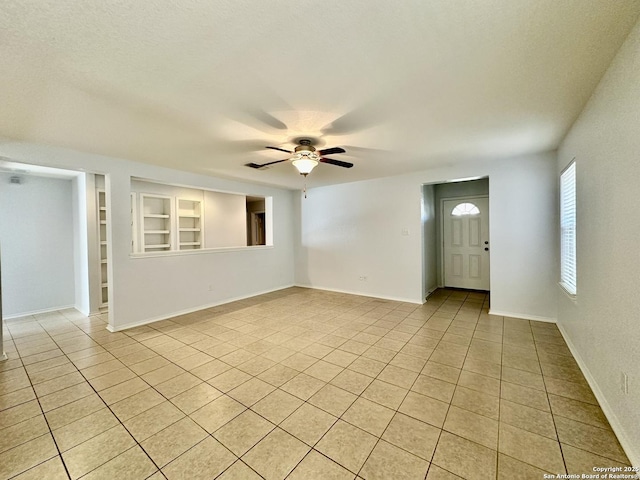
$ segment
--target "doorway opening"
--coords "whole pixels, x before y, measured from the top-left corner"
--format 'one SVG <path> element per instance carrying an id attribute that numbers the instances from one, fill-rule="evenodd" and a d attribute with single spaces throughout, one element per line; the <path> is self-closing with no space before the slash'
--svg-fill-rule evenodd
<path id="1" fill-rule="evenodd" d="M 489 177 L 475 179 L 455 180 L 446 182 L 423 185 L 422 200 L 423 256 L 423 282 L 425 299 L 438 288 L 458 288 L 483 292 L 490 292 L 490 276 Z"/>

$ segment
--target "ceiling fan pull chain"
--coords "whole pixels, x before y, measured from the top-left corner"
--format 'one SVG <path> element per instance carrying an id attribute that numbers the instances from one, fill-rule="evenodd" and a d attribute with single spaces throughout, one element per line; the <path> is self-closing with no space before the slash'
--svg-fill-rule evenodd
<path id="1" fill-rule="evenodd" d="M 305 200 L 307 198 L 306 183 L 305 181 L 303 189 L 304 196 Z"/>

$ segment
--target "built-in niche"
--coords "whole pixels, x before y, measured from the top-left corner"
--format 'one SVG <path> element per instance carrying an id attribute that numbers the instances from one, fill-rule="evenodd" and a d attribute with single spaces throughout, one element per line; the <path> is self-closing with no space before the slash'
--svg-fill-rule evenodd
<path id="1" fill-rule="evenodd" d="M 270 238 L 271 198 L 230 193 L 157 183 L 146 180 L 131 178 L 132 220 L 132 253 L 155 253 L 266 245 L 271 245 Z"/>

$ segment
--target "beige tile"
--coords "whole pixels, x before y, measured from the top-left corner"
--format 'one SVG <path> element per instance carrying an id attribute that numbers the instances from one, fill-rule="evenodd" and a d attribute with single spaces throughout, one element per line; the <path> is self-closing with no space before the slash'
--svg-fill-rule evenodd
<path id="1" fill-rule="evenodd" d="M 198 409 L 209 403 L 216 398 L 222 395 L 223 393 L 206 383 L 202 383 L 172 398 L 171 402 L 187 414 L 191 414 Z"/>
<path id="2" fill-rule="evenodd" d="M 543 411 L 550 412 L 549 401 L 545 392 L 538 390 L 506 382 L 501 382 L 501 398 L 522 405 L 528 406 Z"/>
<path id="3" fill-rule="evenodd" d="M 167 401 L 161 403 L 128 420 L 124 421 L 125 426 L 139 443 L 179 420 L 185 416 L 179 409 Z"/>
<path id="4" fill-rule="evenodd" d="M 185 372 L 185 370 L 170 362 L 169 364 L 141 375 L 141 378 L 147 383 L 152 386 L 157 385 L 173 378 Z"/>
<path id="5" fill-rule="evenodd" d="M 381 440 L 375 447 L 360 472 L 360 476 L 366 480 L 401 479 L 412 479 L 421 480 L 425 478 L 429 464 L 430 463 L 405 451 L 391 444 Z"/>
<path id="6" fill-rule="evenodd" d="M 163 467 L 170 462 L 204 439 L 208 435 L 205 431 L 189 418 L 184 418 L 153 435 L 140 444 L 148 454 L 159 467 Z"/>
<path id="7" fill-rule="evenodd" d="M 312 449 L 307 455 L 286 479 L 290 480 L 353 480 L 354 474 Z"/>
<path id="8" fill-rule="evenodd" d="M 110 406 L 111 410 L 115 413 L 119 420 L 123 422 L 165 401 L 164 397 L 163 397 L 152 388 L 148 388 L 125 399 L 115 403 Z"/>
<path id="9" fill-rule="evenodd" d="M 398 409 L 408 392 L 407 390 L 397 386 L 378 380 L 374 380 L 362 394 L 362 397 L 368 399 L 392 409 Z"/>
<path id="10" fill-rule="evenodd" d="M 241 413 L 246 410 L 246 407 L 228 396 L 223 395 L 191 414 L 190 417 L 208 432 L 212 433 L 234 418 Z"/>
<path id="11" fill-rule="evenodd" d="M 418 372 L 409 370 L 392 365 L 389 365 L 379 374 L 378 379 L 406 389 L 410 388 L 418 376 Z"/>
<path id="12" fill-rule="evenodd" d="M 457 368 L 433 362 L 428 361 L 423 369 L 421 373 L 428 376 L 432 377 L 451 383 L 457 384 L 461 371 L 459 368 Z"/>
<path id="13" fill-rule="evenodd" d="M 586 385 L 574 383 L 550 377 L 544 377 L 544 382 L 548 393 L 576 400 L 598 406 L 598 403 L 590 388 Z"/>
<path id="14" fill-rule="evenodd" d="M 100 396 L 107 405 L 111 405 L 133 395 L 149 388 L 149 385 L 138 377 L 136 377 L 99 392 Z"/>
<path id="15" fill-rule="evenodd" d="M 70 373 L 77 373 L 77 369 L 73 364 L 69 363 L 64 364 L 51 368 L 46 369 L 29 375 L 32 384 L 36 385 L 37 384 L 66 375 Z M 2 376 L 6 377 L 6 374 Z M 4 383 L 4 378 L 2 380 Z"/>
<path id="16" fill-rule="evenodd" d="M 208 480 L 215 477 L 221 473 L 235 461 L 236 457 L 214 438 L 208 437 L 183 454 L 168 465 L 163 468 L 162 471 L 168 480 Z"/>
<path id="17" fill-rule="evenodd" d="M 518 480 L 543 479 L 545 474 L 552 473 L 545 471 L 512 458 L 503 454 L 499 454 L 498 463 L 498 480 Z"/>
<path id="18" fill-rule="evenodd" d="M 303 354 L 298 352 L 288 357 L 280 362 L 283 365 L 298 371 L 301 372 L 305 370 L 315 363 L 317 359 L 311 356 Z"/>
<path id="19" fill-rule="evenodd" d="M 304 371 L 304 373 L 311 376 L 324 382 L 329 382 L 337 375 L 344 370 L 343 368 L 333 364 L 319 360 L 314 364 Z"/>
<path id="20" fill-rule="evenodd" d="M 322 409 L 330 413 L 335 416 L 341 416 L 354 401 L 357 397 L 353 394 L 330 384 L 327 384 L 308 400 L 309 403 Z"/>
<path id="21" fill-rule="evenodd" d="M 480 444 L 497 451 L 498 439 L 498 421 L 469 411 L 455 406 L 451 406 L 447 414 L 443 429 L 460 437 L 462 437 Z"/>
<path id="22" fill-rule="evenodd" d="M 244 383 L 252 378 L 250 375 L 235 368 L 233 368 L 208 380 L 207 383 L 208 383 L 220 391 L 226 393 Z"/>
<path id="23" fill-rule="evenodd" d="M 56 456 L 36 466 L 13 478 L 16 480 L 68 480 L 68 477 L 60 456 Z"/>
<path id="24" fill-rule="evenodd" d="M 335 377 L 330 383 L 333 385 L 348 391 L 356 395 L 360 395 L 369 385 L 373 379 L 366 375 L 352 371 L 347 369 Z"/>
<path id="25" fill-rule="evenodd" d="M 215 359 L 213 360 L 190 370 L 191 373 L 204 381 L 206 381 L 232 368 L 231 366 L 219 360 Z"/>
<path id="26" fill-rule="evenodd" d="M 245 455 L 242 460 L 267 480 L 284 478 L 289 474 L 308 452 L 310 448 L 302 442 L 279 428 L 276 428 Z"/>
<path id="27" fill-rule="evenodd" d="M 159 384 L 155 386 L 155 389 L 164 396 L 169 399 L 171 399 L 184 392 L 198 385 L 203 382 L 197 377 L 189 373 L 184 373 L 173 378 L 165 382 Z"/>
<path id="28" fill-rule="evenodd" d="M 529 407 L 510 402 L 503 399 L 500 408 L 500 421 L 533 433 L 545 436 L 555 440 L 557 439 L 555 425 L 551 414 Z"/>
<path id="29" fill-rule="evenodd" d="M 462 478 L 441 468 L 436 465 L 432 463 L 429 468 L 428 474 L 427 475 L 426 480 L 458 480 Z"/>
<path id="30" fill-rule="evenodd" d="M 441 429 L 443 425 L 449 406 L 448 404 L 410 391 L 398 410 L 398 411 L 412 417 L 430 424 Z"/>
<path id="31" fill-rule="evenodd" d="M 496 451 L 447 432 L 442 432 L 433 458 L 432 463 L 446 470 L 466 479 L 475 480 L 494 479 L 496 475 L 496 463 L 497 455 Z"/>
<path id="32" fill-rule="evenodd" d="M 53 431 L 53 435 L 60 451 L 64 452 L 102 433 L 107 430 L 119 425 L 118 419 L 106 408 L 102 409 L 88 415 L 76 421 Z"/>
<path id="33" fill-rule="evenodd" d="M 500 398 L 473 390 L 460 386 L 458 386 L 452 399 L 451 404 L 467 410 L 493 419 L 498 421 L 499 415 Z"/>
<path id="34" fill-rule="evenodd" d="M 43 415 L 39 414 L 9 427 L 4 428 L 0 430 L 0 453 L 4 452 L 19 445 L 23 444 L 50 431 Z"/>
<path id="35" fill-rule="evenodd" d="M 324 361 L 337 365 L 344 368 L 348 367 L 354 361 L 359 357 L 352 353 L 347 352 L 340 350 L 335 350 L 323 358 Z"/>
<path id="36" fill-rule="evenodd" d="M 322 388 L 326 383 L 303 373 L 301 373 L 280 387 L 281 389 L 303 400 L 307 400 Z"/>
<path id="37" fill-rule="evenodd" d="M 411 390 L 430 397 L 446 402 L 451 402 L 456 386 L 453 384 L 431 377 L 424 375 L 419 375 L 414 384 L 412 385 Z"/>
<path id="38" fill-rule="evenodd" d="M 262 478 L 248 466 L 239 459 L 220 476 L 215 480 L 261 480 Z"/>
<path id="39" fill-rule="evenodd" d="M 564 417 L 555 416 L 554 418 L 560 442 L 567 444 L 586 451 L 624 463 L 628 463 L 628 460 L 613 431 L 609 429 L 603 429 L 572 420 Z"/>
<path id="40" fill-rule="evenodd" d="M 125 367 L 94 378 L 88 381 L 95 390 L 99 392 L 119 384 L 136 377 L 136 374 L 129 369 Z"/>
<path id="41" fill-rule="evenodd" d="M 516 369 L 504 366 L 502 370 L 502 381 L 508 382 L 542 391 L 545 391 L 545 384 L 542 375 Z"/>
<path id="42" fill-rule="evenodd" d="M 153 463 L 139 446 L 135 446 L 105 463 L 82 478 L 85 480 L 111 480 L 120 479 L 141 480 L 149 478 L 157 469 Z"/>
<path id="43" fill-rule="evenodd" d="M 246 410 L 218 430 L 213 434 L 215 438 L 223 444 L 227 448 L 239 457 L 243 455 L 269 433 L 276 426 L 250 410 Z"/>
<path id="44" fill-rule="evenodd" d="M 381 436 L 394 415 L 394 411 L 381 405 L 363 398 L 358 398 L 351 406 L 340 418 L 345 421 L 362 429 L 376 436 Z"/>
<path id="45" fill-rule="evenodd" d="M 58 453 L 53 440 L 50 434 L 45 434 L 30 441 L 0 454 L 0 478 L 6 479 L 12 477 L 56 456 Z"/>
<path id="46" fill-rule="evenodd" d="M 66 375 L 61 376 L 38 384 L 33 387 L 38 396 L 42 396 L 59 391 L 65 388 L 85 382 L 83 376 L 77 372 L 73 372 Z"/>
<path id="47" fill-rule="evenodd" d="M 300 373 L 296 370 L 292 369 L 283 365 L 276 365 L 257 376 L 259 378 L 277 387 L 282 385 L 290 380 Z"/>
<path id="48" fill-rule="evenodd" d="M 33 388 L 29 386 L 0 396 L 0 411 L 25 403 L 36 398 Z"/>
<path id="49" fill-rule="evenodd" d="M 599 406 L 593 405 L 568 398 L 549 394 L 549 400 L 553 414 L 564 417 L 584 423 L 602 428 L 609 429 L 609 424 L 607 420 Z"/>
<path id="50" fill-rule="evenodd" d="M 251 406 L 273 391 L 275 387 L 257 378 L 252 378 L 243 384 L 228 392 L 228 395 L 248 407 Z"/>
<path id="51" fill-rule="evenodd" d="M 467 371 L 462 371 L 459 378 L 458 385 L 483 393 L 497 397 L 500 397 L 500 381 L 494 378 Z"/>
<path id="52" fill-rule="evenodd" d="M 66 388 L 57 392 L 38 398 L 42 409 L 45 413 L 60 407 L 71 403 L 84 397 L 94 394 L 94 391 L 88 383 L 82 383 Z"/>
<path id="53" fill-rule="evenodd" d="M 312 405 L 305 403 L 282 423 L 279 427 L 311 446 L 312 446 L 328 431 L 338 418 Z"/>
<path id="54" fill-rule="evenodd" d="M 502 368 L 501 364 L 489 362 L 484 360 L 472 357 L 467 357 L 463 366 L 462 369 L 475 373 L 492 377 L 497 379 L 501 379 L 501 372 Z"/>
<path id="55" fill-rule="evenodd" d="M 0 414 L 0 428 L 6 428 L 24 421 L 41 414 L 42 413 L 39 405 L 36 400 L 31 400 L 33 401 L 26 402 L 4 410 Z"/>
<path id="56" fill-rule="evenodd" d="M 376 360 L 367 358 L 361 356 L 348 366 L 349 370 L 351 370 L 371 377 L 375 377 L 383 370 L 386 365 L 386 363 Z"/>
<path id="57" fill-rule="evenodd" d="M 580 475 L 593 472 L 593 467 L 626 467 L 630 465 L 628 462 L 617 462 L 613 460 L 562 443 L 561 447 L 568 474 L 576 474 Z"/>
<path id="58" fill-rule="evenodd" d="M 550 472 L 565 473 L 564 464 L 560 450 L 559 442 L 553 440 L 503 423 L 500 424 L 499 452 L 511 457 Z"/>
<path id="59" fill-rule="evenodd" d="M 302 405 L 303 401 L 292 395 L 281 390 L 277 389 L 252 406 L 251 409 L 275 424 L 279 424 L 295 410 Z"/>
<path id="60" fill-rule="evenodd" d="M 72 479 L 78 478 L 86 474 L 115 457 L 119 455 L 135 445 L 135 441 L 122 425 L 118 425 L 63 453 L 62 457 Z"/>
<path id="61" fill-rule="evenodd" d="M 114 359 L 104 362 L 81 369 L 82 375 L 88 380 L 119 370 L 125 367 L 123 363 L 118 360 L 114 358 L 109 354 L 108 355 Z"/>
<path id="62" fill-rule="evenodd" d="M 397 412 L 384 432 L 383 439 L 405 450 L 426 460 L 431 460 L 434 451 L 441 431 L 440 429 Z"/>
<path id="63" fill-rule="evenodd" d="M 325 435 L 316 446 L 316 449 L 344 467 L 355 473 L 359 471 L 368 456 L 375 446 L 377 439 L 373 436 L 364 431 L 345 422 L 339 420 Z"/>
<path id="64" fill-rule="evenodd" d="M 366 351 L 362 355 L 363 357 L 375 360 L 382 362 L 387 363 L 393 359 L 397 352 L 376 346 L 372 346 Z"/>
<path id="65" fill-rule="evenodd" d="M 238 369 L 247 373 L 254 376 L 259 374 L 265 371 L 270 368 L 276 364 L 275 362 L 262 356 L 258 356 L 242 364 L 237 367 Z"/>

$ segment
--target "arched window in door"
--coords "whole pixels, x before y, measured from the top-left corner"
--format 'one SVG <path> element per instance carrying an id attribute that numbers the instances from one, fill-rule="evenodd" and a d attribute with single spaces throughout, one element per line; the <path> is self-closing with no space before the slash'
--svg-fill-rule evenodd
<path id="1" fill-rule="evenodd" d="M 456 205 L 452 211 L 451 216 L 477 215 L 481 213 L 477 206 L 471 203 L 464 202 Z"/>

